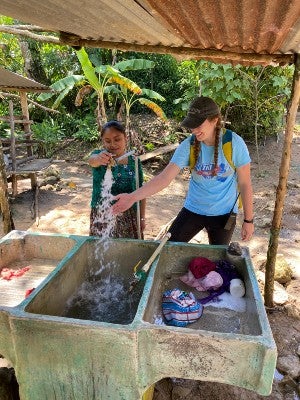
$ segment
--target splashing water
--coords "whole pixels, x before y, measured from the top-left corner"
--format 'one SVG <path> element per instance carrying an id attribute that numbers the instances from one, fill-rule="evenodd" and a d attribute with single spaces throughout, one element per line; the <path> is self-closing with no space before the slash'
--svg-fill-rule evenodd
<path id="1" fill-rule="evenodd" d="M 97 215 L 94 222 L 95 222 L 96 227 L 98 222 L 102 229 L 96 232 L 99 237 L 99 241 L 95 249 L 95 259 L 99 262 L 100 266 L 98 270 L 95 273 L 95 275 L 99 275 L 106 268 L 113 268 L 117 265 L 113 260 L 105 266 L 104 259 L 104 255 L 109 249 L 109 239 L 112 235 L 114 229 L 116 217 L 112 212 L 111 205 L 114 197 L 111 192 L 111 189 L 114 182 L 112 172 L 110 167 L 108 167 L 105 174 L 102 185 L 102 202 L 98 205 L 97 210 Z"/>
<path id="2" fill-rule="evenodd" d="M 64 313 L 64 316 L 74 318 L 114 323 L 126 324 L 131 323 L 134 317 L 138 306 L 141 293 L 135 293 L 133 297 L 128 292 L 128 280 L 118 274 L 120 267 L 115 260 L 105 260 L 104 257 L 110 247 L 111 242 L 109 240 L 113 233 L 115 222 L 115 217 L 112 213 L 111 206 L 113 199 L 111 192 L 113 182 L 113 177 L 111 168 L 107 168 L 102 185 L 102 200 L 97 209 L 97 215 L 95 219 L 95 226 L 99 225 L 99 232 L 95 233 L 100 237 L 95 243 L 95 256 L 96 266 L 87 271 L 87 279 L 82 283 L 73 296 L 68 299 Z"/>
<path id="3" fill-rule="evenodd" d="M 102 227 L 101 231 L 98 231 L 97 233 L 101 239 L 101 242 L 105 242 L 104 243 L 106 251 L 108 246 L 107 240 L 112 234 L 114 228 L 115 222 L 115 216 L 112 212 L 111 205 L 114 197 L 111 192 L 112 185 L 114 181 L 112 173 L 111 168 L 107 168 L 102 185 L 102 202 L 98 205 L 97 210 L 97 216 L 95 219 L 95 223 L 100 223 Z"/>
<path id="4" fill-rule="evenodd" d="M 132 322 L 136 312 L 141 294 L 140 292 L 132 296 L 128 294 L 128 283 L 125 278 L 111 274 L 108 276 L 97 280 L 93 277 L 82 283 L 78 290 L 68 301 L 64 312 L 64 316 L 74 318 L 112 323 L 124 324 L 128 324 Z"/>

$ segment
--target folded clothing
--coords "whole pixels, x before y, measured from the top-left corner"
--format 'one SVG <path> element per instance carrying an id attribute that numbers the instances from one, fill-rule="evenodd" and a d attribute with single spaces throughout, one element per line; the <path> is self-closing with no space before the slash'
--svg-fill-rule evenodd
<path id="1" fill-rule="evenodd" d="M 188 266 L 188 268 L 193 274 L 196 279 L 197 279 L 201 278 L 205 276 L 210 272 L 216 269 L 216 263 L 215 263 L 208 259 L 204 257 L 196 257 L 191 260 Z"/>
<path id="2" fill-rule="evenodd" d="M 194 288 L 199 291 L 207 291 L 211 289 L 215 290 L 222 286 L 223 282 L 222 276 L 218 273 L 216 271 L 212 271 L 208 273 L 205 277 L 197 279 L 194 277 L 193 273 L 189 270 L 186 274 L 178 278 L 181 280 L 181 281 Z"/>
<path id="3" fill-rule="evenodd" d="M 188 293 L 177 288 L 169 290 L 163 293 L 162 306 L 162 311 L 168 325 L 183 327 L 198 320 L 201 316 L 203 311 L 203 307 L 200 303 L 191 292 Z"/>

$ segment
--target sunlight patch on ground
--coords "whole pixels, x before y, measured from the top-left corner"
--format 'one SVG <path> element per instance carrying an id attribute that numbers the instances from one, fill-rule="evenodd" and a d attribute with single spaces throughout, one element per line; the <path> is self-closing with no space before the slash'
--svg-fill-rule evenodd
<path id="1" fill-rule="evenodd" d="M 88 235 L 89 225 L 89 217 L 88 213 L 85 215 L 77 215 L 79 214 L 70 210 L 62 209 L 56 209 L 52 210 L 45 215 L 40 218 L 39 225 L 33 224 L 29 229 L 29 231 L 37 231 L 57 233 L 67 234 Z"/>

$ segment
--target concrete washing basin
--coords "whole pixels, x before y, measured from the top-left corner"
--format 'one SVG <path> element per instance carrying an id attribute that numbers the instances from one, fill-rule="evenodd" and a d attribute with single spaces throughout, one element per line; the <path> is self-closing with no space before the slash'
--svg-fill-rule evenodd
<path id="1" fill-rule="evenodd" d="M 247 247 L 243 249 L 243 257 L 229 256 L 226 246 L 197 245 L 168 242 L 152 266 L 146 281 L 140 283 L 130 295 L 128 289 L 134 265 L 141 260 L 140 267 L 147 261 L 159 243 L 150 241 L 120 239 L 110 240 L 108 249 L 99 239 L 84 236 L 44 235 L 23 232 L 21 236 L 26 248 L 26 243 L 40 243 L 38 247 L 47 260 L 51 247 L 59 260 L 53 270 L 27 299 L 12 307 L 1 305 L 0 310 L 0 353 L 11 362 L 15 369 L 22 400 L 68 400 L 141 400 L 147 388 L 164 377 L 174 377 L 232 384 L 266 395 L 270 394 L 276 363 L 276 348 L 268 322 Z M 227 259 L 235 265 L 243 276 L 246 286 L 245 309 L 241 312 L 206 306 L 202 318 L 185 328 L 177 328 L 156 323 L 161 314 L 161 301 L 163 290 L 180 286 L 178 277 L 185 272 L 190 259 L 198 256 L 206 257 L 212 260 Z M 4 246 L 16 246 L 16 255 L 24 254 L 14 242 L 19 240 L 18 235 L 10 234 L 0 240 L 0 251 Z M 87 301 L 83 294 L 92 294 Z M 185 290 L 191 289 L 180 283 Z"/>

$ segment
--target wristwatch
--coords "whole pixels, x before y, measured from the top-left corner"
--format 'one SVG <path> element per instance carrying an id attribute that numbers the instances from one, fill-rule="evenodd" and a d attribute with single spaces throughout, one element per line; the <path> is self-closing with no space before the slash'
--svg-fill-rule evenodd
<path id="1" fill-rule="evenodd" d="M 255 219 L 247 220 L 249 219 L 244 219 L 245 224 L 246 223 L 250 223 L 253 224 L 254 220 Z"/>

